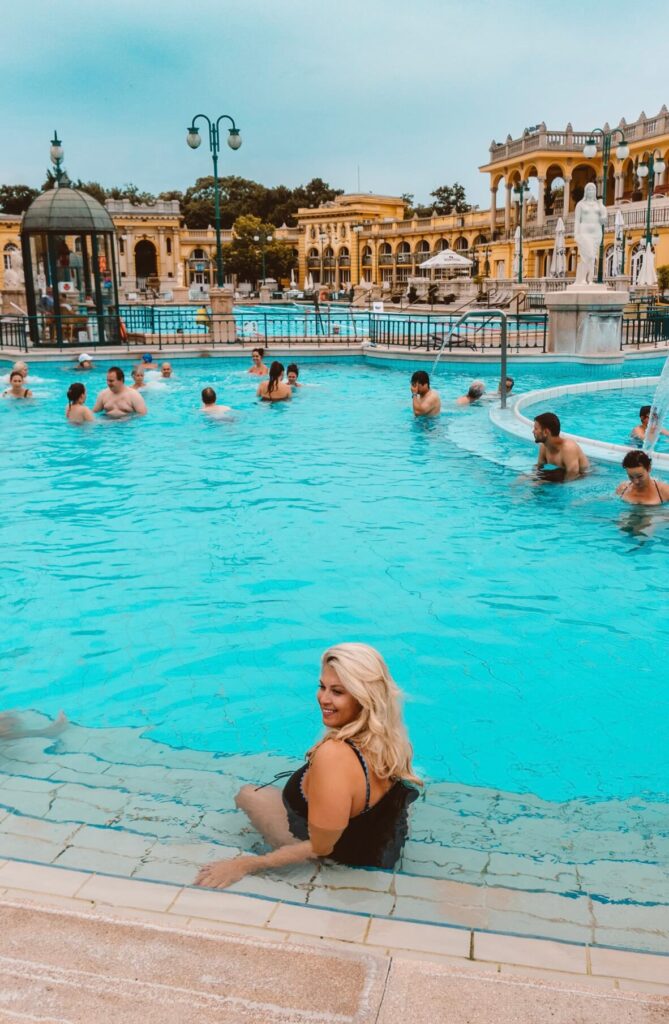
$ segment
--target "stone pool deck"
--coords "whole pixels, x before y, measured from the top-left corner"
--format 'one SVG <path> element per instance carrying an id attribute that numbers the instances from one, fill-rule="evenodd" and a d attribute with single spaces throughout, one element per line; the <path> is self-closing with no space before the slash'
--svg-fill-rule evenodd
<path id="1" fill-rule="evenodd" d="M 301 916 L 342 911 L 342 926 L 358 935 L 363 923 L 371 929 L 426 927 L 437 950 L 442 935 L 468 948 L 472 935 L 491 932 L 576 943 L 583 947 L 610 947 L 669 955 L 669 815 L 667 805 L 650 800 L 550 803 L 539 798 L 441 782 L 429 784 L 427 798 L 414 804 L 410 836 L 397 872 L 354 869 L 326 863 L 298 865 L 284 871 L 243 879 L 224 895 L 226 899 L 248 896 L 282 904 L 281 914 Z M 72 724 L 56 739 L 28 738 L 0 743 L 0 859 L 33 862 L 104 876 L 190 886 L 202 862 L 259 849 L 259 837 L 234 805 L 234 793 L 243 782 L 269 779 L 292 764 L 270 755 L 220 757 L 204 752 L 176 750 L 143 738 L 138 729 L 85 729 Z M 26 715 L 26 724 L 39 728 L 45 719 Z"/>

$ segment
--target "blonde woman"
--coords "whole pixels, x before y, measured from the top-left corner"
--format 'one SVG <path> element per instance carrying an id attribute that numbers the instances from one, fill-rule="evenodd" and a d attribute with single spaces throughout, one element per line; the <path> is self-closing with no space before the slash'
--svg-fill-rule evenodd
<path id="1" fill-rule="evenodd" d="M 342 864 L 387 868 L 393 868 L 407 834 L 407 808 L 418 794 L 414 786 L 423 785 L 412 771 L 412 750 L 403 724 L 399 702 L 400 693 L 381 655 L 373 647 L 359 643 L 344 643 L 332 647 L 323 654 L 317 698 L 326 730 L 324 737 L 308 752 L 306 764 L 291 775 L 282 792 L 277 786 L 254 787 L 246 784 L 237 795 L 236 802 L 274 851 L 260 856 L 243 856 L 206 865 L 199 872 L 195 884 L 213 888 L 225 888 L 246 875 L 326 856 Z"/>

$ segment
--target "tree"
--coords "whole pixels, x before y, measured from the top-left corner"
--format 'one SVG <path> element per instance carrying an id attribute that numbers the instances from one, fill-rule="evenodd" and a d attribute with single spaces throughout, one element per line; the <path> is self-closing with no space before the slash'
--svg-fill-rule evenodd
<path id="1" fill-rule="evenodd" d="M 254 239 L 257 235 L 261 240 L 274 233 L 274 226 L 252 215 L 243 215 L 234 222 L 234 237 L 232 242 L 224 247 L 224 265 L 227 271 L 236 275 L 239 280 L 254 282 L 261 278 L 263 245 Z M 265 243 L 265 262 L 267 275 L 280 279 L 287 276 L 293 263 L 292 248 L 284 243 L 274 240 L 270 243 Z"/>
<path id="2" fill-rule="evenodd" d="M 6 214 L 21 215 L 39 194 L 38 190 L 29 187 L 25 185 L 4 185 L 0 187 L 0 211 Z"/>
<path id="3" fill-rule="evenodd" d="M 661 297 L 664 297 L 665 290 L 669 289 L 669 265 L 662 265 L 657 268 L 657 282 Z"/>
<path id="4" fill-rule="evenodd" d="M 446 215 L 453 212 L 458 213 L 466 212 L 471 209 L 471 205 L 467 203 L 465 190 L 463 186 L 456 182 L 451 186 L 447 185 L 438 187 L 430 194 L 435 200 L 434 206 L 435 212 L 441 215 Z"/>

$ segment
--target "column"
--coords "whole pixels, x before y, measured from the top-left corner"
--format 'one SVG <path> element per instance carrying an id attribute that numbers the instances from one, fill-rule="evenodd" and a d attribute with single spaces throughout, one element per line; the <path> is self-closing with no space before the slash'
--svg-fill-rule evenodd
<path id="1" fill-rule="evenodd" d="M 506 183 L 505 210 L 505 234 L 509 234 L 511 230 L 511 191 L 512 187 L 511 183 Z"/>
<path id="2" fill-rule="evenodd" d="M 615 184 L 614 189 L 614 202 L 617 203 L 621 200 L 623 192 L 624 186 L 624 175 L 621 173 L 616 173 L 614 179 Z"/>
<path id="3" fill-rule="evenodd" d="M 158 273 L 161 289 L 167 285 L 167 259 L 165 241 L 165 229 L 161 227 L 158 230 Z"/>
<path id="4" fill-rule="evenodd" d="M 537 209 L 537 221 L 536 219 L 537 226 L 542 226 L 545 222 L 545 177 L 537 177 L 538 186 Z"/>
<path id="5" fill-rule="evenodd" d="M 563 213 L 562 214 L 564 220 L 566 221 L 569 211 L 571 177 L 564 179 Z"/>
<path id="6" fill-rule="evenodd" d="M 490 224 L 491 238 L 496 229 L 496 212 L 497 189 L 491 187 L 490 192 L 491 192 L 490 209 Z"/>

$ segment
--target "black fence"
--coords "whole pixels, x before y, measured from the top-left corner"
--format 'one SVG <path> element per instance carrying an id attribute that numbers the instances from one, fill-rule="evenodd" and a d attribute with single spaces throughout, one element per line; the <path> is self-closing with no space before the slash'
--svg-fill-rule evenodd
<path id="1" fill-rule="evenodd" d="M 655 347 L 666 346 L 669 342 L 669 309 L 651 306 L 643 313 L 639 310 L 636 315 L 624 317 L 622 327 L 622 347 L 638 347 L 644 346 Z"/>
<path id="2" fill-rule="evenodd" d="M 457 318 L 426 316 L 403 317 L 390 315 L 376 317 L 372 314 L 370 324 L 370 340 L 376 344 L 397 346 L 428 351 L 461 349 L 475 351 L 501 348 L 501 325 L 499 319 L 483 315 L 470 319 L 456 326 Z M 509 314 L 507 318 L 507 343 L 509 351 L 531 349 L 546 352 L 547 328 L 547 314 L 536 313 L 532 314 Z"/>

